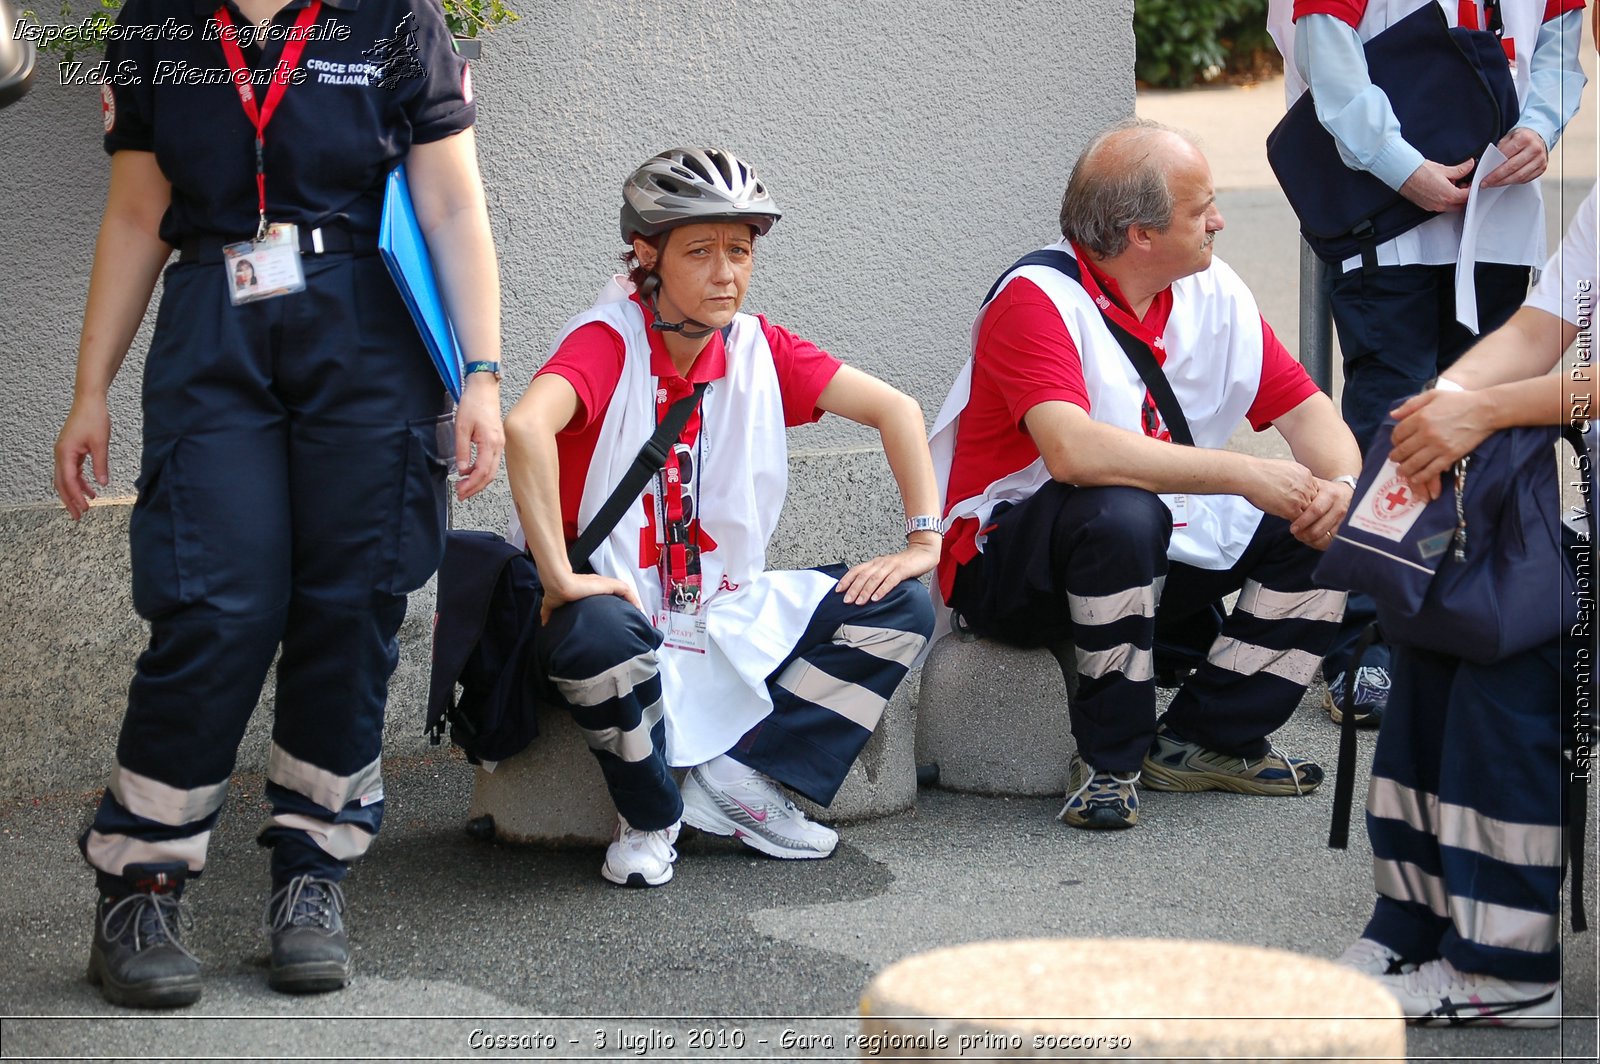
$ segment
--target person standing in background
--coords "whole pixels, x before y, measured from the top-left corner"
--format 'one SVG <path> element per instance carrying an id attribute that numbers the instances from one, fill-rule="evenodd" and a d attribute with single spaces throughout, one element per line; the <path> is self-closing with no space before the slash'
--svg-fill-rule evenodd
<path id="1" fill-rule="evenodd" d="M 1484 187 L 1507 187 L 1508 193 L 1487 217 L 1472 255 L 1480 332 L 1486 334 L 1505 322 L 1527 294 L 1530 270 L 1544 261 L 1542 202 L 1537 180 L 1546 170 L 1549 153 L 1577 109 L 1585 79 L 1579 61 L 1583 0 L 1271 0 L 1268 25 L 1285 59 L 1285 82 L 1290 104 L 1309 87 L 1319 120 L 1332 136 L 1347 167 L 1370 173 L 1436 217 L 1376 248 L 1376 268 L 1363 268 L 1360 255 L 1337 264 L 1329 298 L 1343 359 L 1342 414 L 1365 452 L 1387 412 L 1450 366 L 1477 337 L 1456 319 L 1455 272 L 1462 249 L 1462 220 L 1474 167 L 1472 160 L 1427 160 L 1406 139 L 1387 96 L 1369 78 L 1362 44 L 1426 4 L 1438 2 L 1449 25 L 1492 31 L 1501 39 L 1522 108 L 1515 125 L 1496 146 L 1507 160 L 1482 178 Z M 1361 632 L 1375 619 L 1375 609 L 1365 595 L 1352 595 L 1339 635 L 1323 666 L 1329 680 L 1326 707 L 1336 722 L 1352 711 L 1358 724 L 1377 724 L 1390 691 L 1387 648 L 1379 643 L 1369 650 L 1355 678 L 1353 706 L 1343 706 L 1346 672 Z M 1508 210 L 1520 198 L 1540 219 L 1535 226 L 1525 224 L 1525 214 Z M 1444 116 L 1451 101 L 1439 101 Z"/>

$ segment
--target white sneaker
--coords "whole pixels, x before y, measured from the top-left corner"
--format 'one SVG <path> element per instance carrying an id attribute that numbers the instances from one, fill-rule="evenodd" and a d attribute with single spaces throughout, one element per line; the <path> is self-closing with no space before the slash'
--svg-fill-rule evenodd
<path id="1" fill-rule="evenodd" d="M 674 872 L 673 863 L 678 857 L 674 845 L 680 832 L 680 822 L 665 829 L 650 831 L 635 829 L 619 813 L 617 829 L 607 851 L 601 874 L 610 883 L 634 887 L 660 886 L 671 880 Z"/>
<path id="2" fill-rule="evenodd" d="M 1362 937 L 1353 942 L 1334 962 L 1370 976 L 1380 976 L 1402 974 L 1415 971 L 1418 966 L 1403 960 L 1400 954 L 1373 939 Z"/>
<path id="3" fill-rule="evenodd" d="M 1563 1015 L 1560 983 L 1516 982 L 1457 970 L 1445 959 L 1426 962 L 1411 973 L 1377 977 L 1398 1001 L 1408 1024 L 1424 1026 L 1472 1026 L 1545 1027 L 1558 1025 Z"/>
<path id="4" fill-rule="evenodd" d="M 811 821 L 781 792 L 774 781 L 758 772 L 739 782 L 724 786 L 716 783 L 696 765 L 685 779 L 681 789 L 684 806 L 683 820 L 689 825 L 707 833 L 736 838 L 758 851 L 778 858 L 797 859 L 814 859 L 828 857 L 837 845 L 838 835 L 831 829 Z"/>

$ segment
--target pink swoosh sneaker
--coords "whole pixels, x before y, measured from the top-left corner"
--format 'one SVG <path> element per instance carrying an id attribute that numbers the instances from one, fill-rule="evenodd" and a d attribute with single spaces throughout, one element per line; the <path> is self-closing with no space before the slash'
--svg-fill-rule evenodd
<path id="1" fill-rule="evenodd" d="M 828 857 L 837 845 L 838 835 L 832 829 L 809 820 L 770 778 L 758 773 L 726 787 L 714 782 L 700 765 L 690 770 L 681 788 L 684 805 L 683 822 L 706 833 L 735 838 L 761 853 L 784 859 L 814 859 Z"/>

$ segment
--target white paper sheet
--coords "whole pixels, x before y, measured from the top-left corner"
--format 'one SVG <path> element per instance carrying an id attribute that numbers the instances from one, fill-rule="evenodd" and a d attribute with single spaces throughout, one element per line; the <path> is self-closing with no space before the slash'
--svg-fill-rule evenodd
<path id="1" fill-rule="evenodd" d="M 1480 332 L 1474 280 L 1474 267 L 1479 258 L 1480 242 L 1494 246 L 1481 249 L 1492 256 L 1487 261 L 1523 262 L 1542 261 L 1544 236 L 1542 205 L 1536 188 L 1523 184 L 1483 188 L 1482 180 L 1508 159 L 1495 145 L 1490 144 L 1474 170 L 1464 217 L 1455 280 L 1457 320 L 1475 334 Z M 1515 250 L 1509 245 L 1524 245 Z"/>

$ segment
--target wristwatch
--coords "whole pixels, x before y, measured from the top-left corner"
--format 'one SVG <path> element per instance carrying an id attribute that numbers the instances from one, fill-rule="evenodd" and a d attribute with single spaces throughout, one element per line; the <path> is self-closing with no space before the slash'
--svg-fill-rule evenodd
<path id="1" fill-rule="evenodd" d="M 907 537 L 916 532 L 929 531 L 942 534 L 942 521 L 935 515 L 917 515 L 907 519 L 905 523 L 905 529 Z"/>
<path id="2" fill-rule="evenodd" d="M 472 374 L 482 372 L 491 373 L 498 383 L 502 378 L 501 364 L 497 361 L 474 361 L 466 363 L 463 369 L 463 378 Z"/>
<path id="3" fill-rule="evenodd" d="M 1358 486 L 1358 481 L 1355 475 L 1346 474 L 1330 478 L 1330 482 L 1341 483 L 1349 486 L 1353 492 L 1357 490 Z"/>

